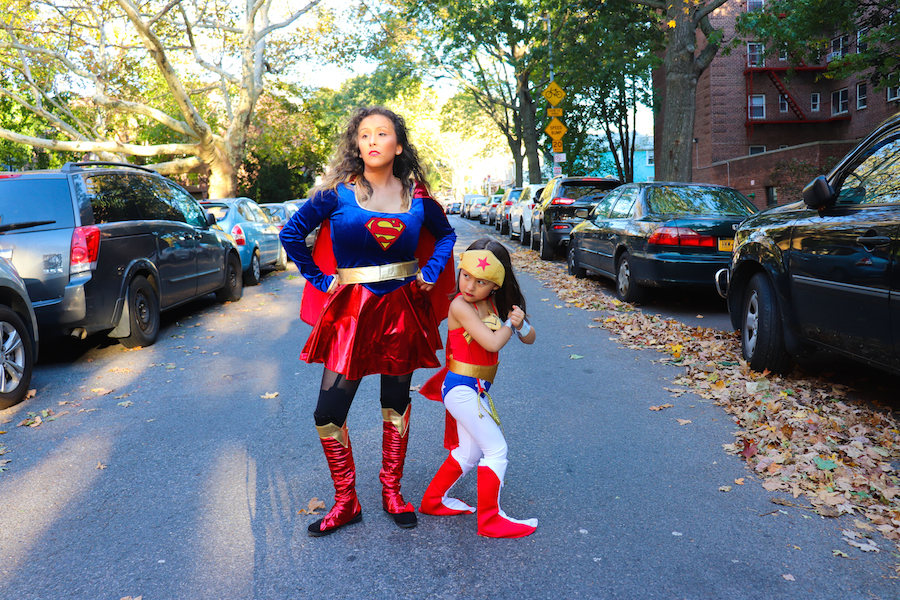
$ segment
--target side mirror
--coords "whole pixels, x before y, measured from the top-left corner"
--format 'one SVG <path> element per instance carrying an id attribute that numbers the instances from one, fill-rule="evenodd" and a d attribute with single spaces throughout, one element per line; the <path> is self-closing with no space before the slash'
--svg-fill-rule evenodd
<path id="1" fill-rule="evenodd" d="M 206 218 L 207 224 L 208 226 L 212 226 L 216 224 L 217 222 L 215 215 L 210 212 L 206 212 Z"/>
<path id="2" fill-rule="evenodd" d="M 579 208 L 575 210 L 575 214 L 576 218 L 584 219 L 588 219 L 591 209 L 585 208 Z"/>
<path id="3" fill-rule="evenodd" d="M 805 204 L 810 208 L 816 210 L 821 210 L 834 204 L 836 194 L 824 176 L 818 176 L 803 188 L 802 196 Z"/>

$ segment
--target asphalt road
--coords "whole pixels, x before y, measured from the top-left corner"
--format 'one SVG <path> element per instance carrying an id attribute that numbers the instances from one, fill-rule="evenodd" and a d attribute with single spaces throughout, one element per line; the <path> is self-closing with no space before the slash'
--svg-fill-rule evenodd
<path id="1" fill-rule="evenodd" d="M 268 274 L 237 303 L 222 305 L 206 299 L 167 315 L 158 344 L 133 351 L 100 340 L 48 350 L 34 377 L 37 396 L 0 414 L 6 471 L 0 477 L 0 599 L 236 599 L 692 599 L 884 599 L 900 597 L 900 581 L 889 578 L 900 559 L 885 542 L 881 553 L 865 553 L 842 542 L 840 530 L 852 527 L 852 517 L 827 520 L 801 508 L 778 506 L 739 460 L 721 449 L 734 439 L 731 419 L 720 409 L 690 394 L 673 399 L 664 389 L 681 371 L 655 362 L 655 353 L 620 349 L 604 329 L 588 328 L 596 312 L 553 309 L 552 293 L 528 275 L 519 276 L 539 338 L 532 347 L 514 341 L 503 351 L 494 395 L 508 439 L 510 464 L 500 504 L 512 517 L 540 519 L 536 534 L 520 540 L 496 540 L 476 537 L 475 517 L 421 517 L 418 528 L 401 531 L 381 509 L 379 481 L 381 430 L 377 377 L 363 381 L 349 418 L 364 520 L 326 538 L 308 538 L 305 528 L 317 517 L 299 513 L 316 496 L 331 504 L 332 486 L 311 418 L 322 369 L 296 359 L 310 329 L 297 318 L 303 280 L 292 271 Z M 444 458 L 442 405 L 416 397 L 403 492 L 415 504 Z M 454 218 L 462 249 L 488 228 Z M 47 408 L 58 416 L 34 428 L 15 425 Z M 456 486 L 461 499 L 475 503 L 475 473 Z M 658 413 L 647 409 L 666 402 L 675 407 Z M 413 384 L 421 384 L 431 373 L 419 372 Z"/>

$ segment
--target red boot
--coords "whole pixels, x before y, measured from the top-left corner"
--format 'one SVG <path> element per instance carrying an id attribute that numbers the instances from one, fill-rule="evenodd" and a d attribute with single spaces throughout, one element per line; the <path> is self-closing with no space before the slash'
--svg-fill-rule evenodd
<path id="1" fill-rule="evenodd" d="M 419 508 L 420 513 L 432 515 L 447 516 L 474 513 L 476 509 L 458 499 L 448 497 L 449 490 L 462 478 L 469 469 L 464 470 L 451 453 L 444 462 L 430 483 L 424 495 Z"/>
<path id="2" fill-rule="evenodd" d="M 397 525 L 403 528 L 411 528 L 417 526 L 417 520 L 415 508 L 412 504 L 404 501 L 400 491 L 400 483 L 403 473 L 408 441 L 409 424 L 411 404 L 402 416 L 393 409 L 382 409 L 383 417 L 383 460 L 380 477 L 383 487 L 383 507 L 386 512 L 390 513 Z"/>
<path id="3" fill-rule="evenodd" d="M 357 523 L 362 520 L 361 510 L 355 490 L 355 466 L 346 423 L 340 427 L 330 423 L 317 429 L 335 487 L 335 503 L 327 515 L 309 526 L 308 530 L 309 536 L 318 537 L 328 535 L 346 525 Z"/>
<path id="4" fill-rule="evenodd" d="M 494 468 L 485 464 L 483 459 L 479 464 L 478 471 L 478 503 L 477 507 L 478 535 L 495 538 L 515 538 L 524 537 L 533 533 L 537 528 L 538 519 L 518 520 L 508 517 L 499 505 L 499 497 L 505 468 L 498 468 L 496 472 Z"/>

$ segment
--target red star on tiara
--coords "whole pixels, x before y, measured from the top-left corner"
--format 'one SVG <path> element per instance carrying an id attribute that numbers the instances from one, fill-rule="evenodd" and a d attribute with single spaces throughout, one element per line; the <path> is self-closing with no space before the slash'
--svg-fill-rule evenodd
<path id="1" fill-rule="evenodd" d="M 487 266 L 490 266 L 490 264 L 486 258 L 482 259 L 478 259 L 478 263 L 477 267 L 481 267 L 484 272 L 486 270 Z"/>

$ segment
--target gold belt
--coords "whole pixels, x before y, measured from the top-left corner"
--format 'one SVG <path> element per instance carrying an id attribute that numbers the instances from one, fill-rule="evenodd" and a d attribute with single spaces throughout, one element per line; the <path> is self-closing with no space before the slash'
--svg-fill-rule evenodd
<path id="1" fill-rule="evenodd" d="M 382 265 L 348 268 L 338 268 L 337 273 L 340 284 L 354 284 L 373 283 L 390 280 L 403 279 L 416 275 L 418 271 L 418 260 L 412 260 L 412 261 Z"/>
<path id="2" fill-rule="evenodd" d="M 496 375 L 499 363 L 492 365 L 479 365 L 461 362 L 450 357 L 447 361 L 447 368 L 452 372 L 464 376 L 472 377 L 493 383 L 493 379 Z"/>

